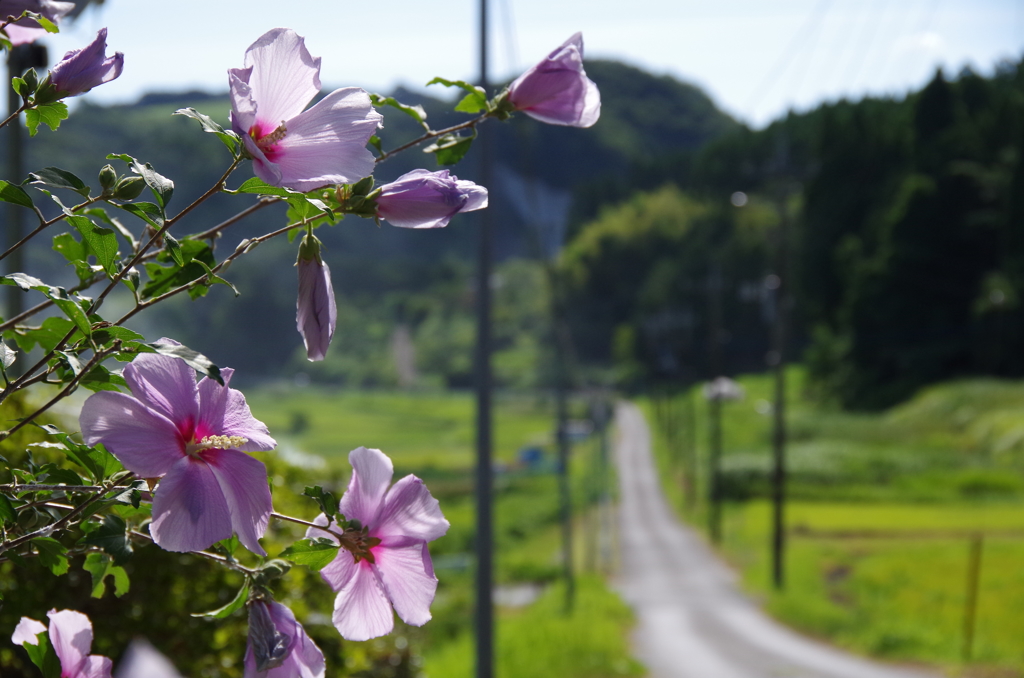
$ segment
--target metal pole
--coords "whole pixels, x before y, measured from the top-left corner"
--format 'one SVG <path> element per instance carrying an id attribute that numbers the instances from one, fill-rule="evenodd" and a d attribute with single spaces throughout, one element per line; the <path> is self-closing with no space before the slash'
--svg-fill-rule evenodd
<path id="1" fill-rule="evenodd" d="M 477 342 L 475 359 L 477 422 L 476 439 L 477 455 L 476 478 L 476 570 L 475 645 L 476 653 L 475 678 L 492 678 L 494 673 L 494 621 L 492 591 L 493 569 L 492 496 L 492 440 L 491 401 L 492 383 L 490 357 L 491 353 L 491 264 L 492 252 L 490 210 L 482 210 L 480 214 L 477 283 Z M 487 0 L 480 0 L 479 11 L 479 64 L 480 86 L 488 91 L 488 23 Z M 480 138 L 480 183 L 485 186 L 491 186 L 490 135 L 484 133 Z"/>
<path id="2" fill-rule="evenodd" d="M 22 179 L 23 167 L 22 151 L 23 143 L 23 134 L 20 119 L 13 121 L 7 127 L 7 175 L 10 181 L 18 182 Z M 15 244 L 24 236 L 23 207 L 8 202 L 6 210 L 7 216 L 5 250 Z M 8 84 L 14 77 L 19 77 L 25 72 L 26 66 L 25 51 L 28 46 L 20 46 L 12 49 L 8 56 Z M 11 318 L 23 312 L 23 291 L 14 285 L 7 288 L 6 317 Z M 9 255 L 6 268 L 7 273 L 24 271 L 24 250 L 20 247 Z M 8 116 L 19 109 L 22 103 L 21 97 L 9 86 L 7 91 L 8 97 Z"/>
<path id="3" fill-rule="evenodd" d="M 785 586 L 785 520 L 786 478 L 785 363 L 786 320 L 788 301 L 786 294 L 788 235 L 788 211 L 785 192 L 783 193 L 778 208 L 780 219 L 777 248 L 775 303 L 775 313 L 772 331 L 772 350 L 769 355 L 769 363 L 774 369 L 774 376 L 773 441 L 773 521 L 772 544 L 772 574 L 774 587 L 780 591 Z"/>

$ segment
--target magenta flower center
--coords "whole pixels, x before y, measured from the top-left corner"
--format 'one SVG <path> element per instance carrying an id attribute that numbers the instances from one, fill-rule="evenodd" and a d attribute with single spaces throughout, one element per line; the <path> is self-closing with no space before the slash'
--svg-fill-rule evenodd
<path id="1" fill-rule="evenodd" d="M 284 121 L 276 128 L 270 129 L 268 125 L 257 120 L 251 127 L 249 131 L 250 136 L 265 155 L 269 161 L 276 162 L 278 154 L 280 153 L 279 142 L 285 138 L 287 134 L 287 129 Z"/>

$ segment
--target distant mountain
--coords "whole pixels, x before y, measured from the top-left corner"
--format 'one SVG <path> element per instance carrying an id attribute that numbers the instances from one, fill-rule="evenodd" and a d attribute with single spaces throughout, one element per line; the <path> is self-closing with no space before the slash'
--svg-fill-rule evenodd
<path id="1" fill-rule="evenodd" d="M 489 120 L 479 131 L 494 137 L 496 169 L 490 201 L 498 259 L 532 254 L 536 238 L 525 223 L 531 220 L 549 229 L 543 237 L 553 247 L 550 228 L 563 230 L 572 204 L 589 189 L 588 206 L 614 196 L 614 191 L 594 190 L 593 186 L 632 185 L 634 171 L 689 154 L 738 125 L 696 87 L 613 61 L 589 61 L 585 67 L 602 92 L 602 118 L 589 130 L 545 125 L 520 114 L 505 124 Z M 226 95 L 192 92 L 147 94 L 133 105 L 103 106 L 81 102 L 57 134 L 45 129 L 27 143 L 27 171 L 53 165 L 72 171 L 93 186 L 107 153 L 126 153 L 150 164 L 177 183 L 171 209 L 184 207 L 216 181 L 230 159 L 216 138 L 202 132 L 195 121 L 171 115 L 176 108 L 193 107 L 227 125 L 229 105 Z M 258 320 L 270 313 L 287 319 L 294 311 L 294 248 L 281 243 L 263 247 L 233 266 L 227 277 L 246 281 L 239 301 L 220 288 L 205 300 L 164 312 L 150 312 L 148 332 L 179 327 L 174 318 L 200 323 L 181 338 L 196 349 L 213 353 L 227 345 L 234 346 L 230 364 L 253 373 L 272 374 L 293 353 L 299 338 L 286 320 L 267 327 Z M 453 260 L 473 261 L 476 216 L 457 217 L 448 229 L 427 232 L 375 226 L 372 222 L 351 217 L 333 228 L 319 229 L 340 296 L 372 305 L 382 294 L 427 288 L 440 265 Z M 219 196 L 174 227 L 178 237 L 210 228 L 252 202 L 245 197 Z M 434 129 L 466 120 L 465 114 L 453 113 L 449 92 L 439 87 L 437 97 L 400 89 L 392 94 L 402 102 L 422 104 Z M 276 207 L 262 211 L 226 231 L 218 256 L 230 252 L 240 240 L 277 228 L 283 223 L 284 210 Z M 394 148 L 421 133 L 415 121 L 396 110 L 384 107 L 384 148 Z M 416 167 L 434 168 L 434 158 L 413 150 L 382 163 L 375 174 L 378 182 L 389 181 Z M 477 177 L 478 148 L 451 170 L 464 180 Z M 251 174 L 247 163 L 229 182 L 235 186 Z M 45 256 L 30 257 L 30 272 L 48 264 Z M 255 294 L 251 285 L 272 282 L 270 294 Z M 258 347 L 243 339 L 260 335 Z M 121 161 L 109 161 L 123 171 Z M 35 246 L 50 247 L 42 239 Z"/>

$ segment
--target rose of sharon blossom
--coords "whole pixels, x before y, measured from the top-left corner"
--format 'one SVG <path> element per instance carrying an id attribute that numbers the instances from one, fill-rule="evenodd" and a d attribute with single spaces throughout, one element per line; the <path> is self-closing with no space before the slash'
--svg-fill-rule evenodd
<path id="1" fill-rule="evenodd" d="M 25 10 L 39 14 L 55 23 L 74 9 L 74 3 L 55 0 L 0 0 L 0 21 L 6 21 L 9 16 L 19 17 Z M 4 30 L 13 45 L 29 44 L 48 33 L 34 20 L 26 18 L 7 26 Z"/>
<path id="2" fill-rule="evenodd" d="M 104 656 L 90 654 L 93 637 L 92 625 L 87 616 L 77 611 L 52 609 L 47 614 L 50 624 L 48 632 L 50 642 L 61 664 L 61 678 L 111 678 L 112 661 Z M 39 621 L 26 617 L 22 617 L 11 638 L 12 642 L 23 646 L 27 644 L 38 645 L 37 634 L 47 631 L 47 627 Z"/>
<path id="3" fill-rule="evenodd" d="M 119 77 L 122 71 L 124 58 L 123 53 L 117 52 L 111 57 L 105 57 L 107 29 L 101 28 L 93 42 L 84 48 L 67 52 L 61 61 L 55 65 L 50 74 L 50 81 L 61 97 L 74 96 L 87 92 L 94 87 Z"/>
<path id="4" fill-rule="evenodd" d="M 297 328 L 303 338 L 309 361 L 323 361 L 336 328 L 337 311 L 329 267 L 323 262 L 320 252 L 320 242 L 311 234 L 307 234 L 300 245 L 299 254 L 296 264 L 299 276 L 296 318 Z"/>
<path id="5" fill-rule="evenodd" d="M 244 452 L 272 450 L 276 444 L 263 423 L 253 418 L 242 393 L 227 386 L 234 371 L 226 367 L 220 370 L 225 386 L 205 377 L 197 384 L 193 370 L 180 359 L 158 354 L 141 354 L 122 371 L 132 394 L 106 391 L 95 393 L 84 403 L 80 417 L 83 438 L 88 445 L 104 444 L 129 470 L 144 478 L 162 478 L 155 491 L 150 532 L 155 542 L 166 550 L 183 552 L 204 549 L 236 533 L 244 546 L 257 555 L 266 555 L 258 540 L 266 530 L 272 505 L 265 465 Z M 171 340 L 161 339 L 160 343 L 177 344 Z"/>
<path id="6" fill-rule="evenodd" d="M 432 172 L 422 169 L 416 169 L 400 177 L 394 182 L 384 185 L 380 194 L 376 199 L 378 216 L 396 226 L 408 228 L 432 228 L 445 227 L 455 213 L 472 211 L 488 207 L 488 190 L 470 181 L 459 180 L 447 170 Z"/>
<path id="7" fill-rule="evenodd" d="M 551 124 L 578 127 L 590 127 L 598 120 L 600 113 L 600 95 L 596 85 L 588 79 L 583 67 L 583 42 L 581 33 L 576 33 L 539 63 L 511 83 L 508 96 L 515 108 L 540 121 Z"/>
<path id="8" fill-rule="evenodd" d="M 343 544 L 335 559 L 320 571 L 322 577 L 337 593 L 332 620 L 344 639 L 360 641 L 390 633 L 394 624 L 392 607 L 406 623 L 421 626 L 431 618 L 429 607 L 434 598 L 437 583 L 426 543 L 446 534 L 449 525 L 433 497 L 419 478 L 409 474 L 389 488 L 393 473 L 392 461 L 379 450 L 359 447 L 348 455 L 354 470 L 348 488 L 340 502 L 340 510 L 348 520 L 359 521 L 364 530 L 348 529 L 340 541 L 336 532 L 309 528 L 306 537 L 327 537 Z M 316 520 L 317 524 L 327 526 L 327 519 L 322 513 Z"/>
<path id="9" fill-rule="evenodd" d="M 249 604 L 249 631 L 244 663 L 245 669 L 244 678 L 323 678 L 325 674 L 325 661 L 322 652 L 307 635 L 302 625 L 297 622 L 291 610 L 277 601 L 259 599 Z"/>
<path id="10" fill-rule="evenodd" d="M 247 152 L 252 158 L 256 175 L 265 182 L 305 192 L 329 184 L 349 183 L 370 175 L 376 162 L 366 145 L 383 118 L 373 108 L 368 95 L 364 90 L 353 87 L 335 90 L 308 110 L 303 110 L 308 102 L 320 92 L 320 58 L 311 58 L 302 38 L 290 29 L 276 28 L 266 33 L 248 48 L 245 57 L 245 68 L 228 70 L 232 105 L 231 118 L 234 131 L 242 137 Z"/>

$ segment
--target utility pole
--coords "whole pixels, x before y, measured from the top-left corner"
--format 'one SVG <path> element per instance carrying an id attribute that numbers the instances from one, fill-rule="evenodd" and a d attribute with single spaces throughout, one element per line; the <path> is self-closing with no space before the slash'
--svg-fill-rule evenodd
<path id="1" fill-rule="evenodd" d="M 45 68 L 48 62 L 46 46 L 33 44 L 15 46 L 8 52 L 8 84 L 16 77 L 21 77 L 29 68 Z M 24 136 L 20 120 L 14 120 L 7 127 L 7 175 L 11 181 L 19 181 L 23 178 L 24 170 L 23 150 Z M 7 219 L 5 226 L 6 240 L 4 249 L 8 249 L 24 237 L 23 207 L 8 202 L 6 209 Z M 14 318 L 24 310 L 24 292 L 16 286 L 8 286 L 5 318 Z M 24 271 L 24 248 L 19 248 L 9 255 L 6 271 L 10 273 Z M 12 114 L 22 106 L 21 98 L 12 87 L 8 86 L 8 115 Z"/>
<path id="2" fill-rule="evenodd" d="M 708 398 L 709 416 L 709 495 L 708 526 L 710 538 L 717 545 L 721 540 L 721 482 L 720 471 L 722 448 L 722 435 L 721 418 L 722 398 L 715 395 Z M 721 375 L 722 367 L 721 344 L 722 322 L 722 276 L 720 263 L 712 262 L 708 280 L 709 318 L 709 363 L 712 381 Z"/>
<path id="3" fill-rule="evenodd" d="M 492 240 L 491 235 L 490 210 L 481 210 L 479 214 L 479 237 L 477 281 L 477 340 L 475 360 L 476 404 L 476 436 L 477 458 L 475 486 L 476 512 L 476 533 L 475 537 L 476 559 L 475 583 L 476 593 L 475 620 L 475 678 L 494 678 L 494 644 L 493 575 L 492 490 L 493 480 L 492 447 L 491 294 Z M 488 71 L 488 0 L 479 0 L 479 84 L 486 92 L 489 88 Z M 491 153 L 490 134 L 480 135 L 480 184 L 489 187 L 491 183 Z"/>
<path id="4" fill-rule="evenodd" d="M 772 441 L 773 451 L 772 496 L 773 503 L 772 520 L 772 576 L 774 588 L 782 590 L 785 584 L 785 517 L 784 512 L 786 496 L 785 348 L 786 338 L 786 319 L 788 307 L 787 288 L 788 235 L 789 221 L 787 200 L 788 192 L 783 190 L 778 199 L 777 208 L 780 220 L 777 232 L 775 274 L 767 277 L 766 286 L 775 297 L 772 331 L 772 348 L 768 355 L 768 364 L 774 371 L 774 396 Z"/>

